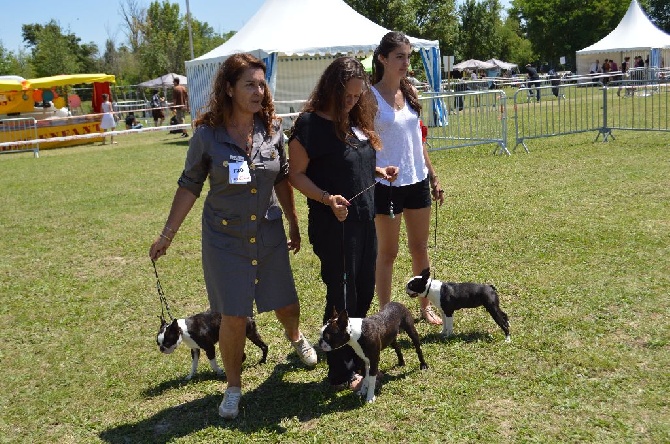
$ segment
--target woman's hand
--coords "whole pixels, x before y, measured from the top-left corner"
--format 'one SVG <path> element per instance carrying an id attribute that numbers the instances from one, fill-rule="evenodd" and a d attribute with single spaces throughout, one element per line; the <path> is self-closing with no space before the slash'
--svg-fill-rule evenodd
<path id="1" fill-rule="evenodd" d="M 338 221 L 343 222 L 347 218 L 348 214 L 348 208 L 347 208 L 350 204 L 347 199 L 340 195 L 327 195 L 327 203 L 330 207 Z"/>
<path id="2" fill-rule="evenodd" d="M 439 202 L 439 205 L 442 206 L 444 202 L 444 192 L 441 186 L 437 175 L 429 175 L 430 179 L 431 192 L 433 200 Z"/>
<path id="3" fill-rule="evenodd" d="M 293 251 L 294 254 L 299 253 L 301 246 L 301 238 L 300 233 L 299 226 L 297 222 L 289 222 L 289 228 L 288 247 L 289 251 Z"/>
<path id="4" fill-rule="evenodd" d="M 387 166 L 383 168 L 380 168 L 380 173 L 382 174 L 382 178 L 390 183 L 395 181 L 398 177 L 399 169 L 397 166 Z"/>

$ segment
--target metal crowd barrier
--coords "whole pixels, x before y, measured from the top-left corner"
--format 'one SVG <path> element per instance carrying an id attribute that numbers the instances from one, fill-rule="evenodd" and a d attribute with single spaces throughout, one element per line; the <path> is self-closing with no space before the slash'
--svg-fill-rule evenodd
<path id="1" fill-rule="evenodd" d="M 0 120 L 0 142 L 13 141 L 19 140 L 24 141 L 34 141 L 27 145 L 7 146 L 0 146 L 0 154 L 24 152 L 32 151 L 35 158 L 39 158 L 39 146 L 37 128 L 37 123 L 35 119 L 31 117 L 29 118 L 12 118 Z"/>
<path id="2" fill-rule="evenodd" d="M 514 149 L 520 145 L 529 153 L 526 140 L 586 132 L 597 132 L 595 141 L 603 134 L 603 142 L 614 137 L 611 130 L 670 131 L 670 80 L 657 76 L 651 80 L 624 80 L 619 77 L 610 78 L 605 86 L 599 82 L 590 82 L 539 87 L 544 97 L 549 95 L 543 90 L 550 90 L 552 95 L 550 99 L 543 99 L 538 102 L 527 103 L 528 88 L 522 88 L 514 95 L 514 115 L 516 143 Z"/>
<path id="3" fill-rule="evenodd" d="M 670 131 L 670 79 L 643 81 L 631 80 L 611 81 L 604 90 L 603 126 L 607 131 L 600 131 L 605 134 L 605 141 L 608 135 L 614 138 L 611 133 L 612 129 L 625 130 Z"/>
<path id="4" fill-rule="evenodd" d="M 507 98 L 504 92 L 500 90 L 487 90 L 485 91 L 475 91 L 432 94 L 424 93 L 420 99 L 423 123 L 429 128 L 427 142 L 429 151 L 490 144 L 498 145 L 493 153 L 510 154 L 507 148 Z"/>
<path id="5" fill-rule="evenodd" d="M 602 84 L 590 82 L 577 84 L 564 84 L 537 87 L 540 92 L 541 101 L 528 102 L 529 93 L 536 94 L 535 88 L 521 88 L 514 94 L 514 115 L 516 142 L 513 151 L 521 144 L 528 153 L 527 140 L 566 134 L 573 134 L 592 131 L 600 131 L 602 127 L 601 109 L 602 103 Z"/>

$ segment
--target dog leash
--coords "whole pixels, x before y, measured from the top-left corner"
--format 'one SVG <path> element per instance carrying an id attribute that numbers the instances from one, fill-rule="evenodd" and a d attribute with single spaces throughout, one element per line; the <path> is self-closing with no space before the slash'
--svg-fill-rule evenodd
<path id="1" fill-rule="evenodd" d="M 344 309 L 347 310 L 347 283 L 348 279 L 346 267 L 345 238 L 345 228 L 344 221 L 341 222 L 342 232 L 342 247 L 343 269 L 343 281 L 342 283 L 343 287 Z M 377 182 L 373 180 L 373 183 L 349 199 L 347 200 L 350 202 L 375 186 Z"/>
<path id="2" fill-rule="evenodd" d="M 169 316 L 171 321 L 175 319 L 172 315 L 170 311 L 168 303 L 159 278 L 156 265 L 155 260 L 151 259 L 155 274 L 156 278 L 156 286 L 160 301 L 161 305 L 161 313 L 160 320 L 165 321 L 164 313 L 167 312 L 168 316 Z"/>

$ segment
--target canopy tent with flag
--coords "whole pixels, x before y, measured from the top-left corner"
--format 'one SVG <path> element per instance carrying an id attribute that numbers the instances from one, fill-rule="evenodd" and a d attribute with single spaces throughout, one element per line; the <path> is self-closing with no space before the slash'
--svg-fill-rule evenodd
<path id="1" fill-rule="evenodd" d="M 498 66 L 493 63 L 486 62 L 475 59 L 471 59 L 464 61 L 454 65 L 453 69 L 461 71 L 467 69 L 474 69 L 472 70 L 481 69 L 494 69 Z"/>
<path id="2" fill-rule="evenodd" d="M 297 105 L 290 103 L 307 99 L 324 69 L 339 55 L 366 56 L 372 53 L 388 30 L 361 15 L 342 0 L 266 0 L 257 12 L 234 36 L 217 48 L 195 59 L 186 62 L 187 76 L 191 80 L 189 97 L 192 111 L 198 113 L 204 111 L 216 71 L 226 58 L 235 53 L 246 52 L 251 53 L 263 60 L 268 67 L 266 76 L 275 100 L 276 108 L 279 113 L 289 112 Z M 441 76 L 439 49 L 439 42 L 408 37 L 413 48 L 420 51 L 426 71 L 433 70 L 430 85 L 439 91 Z M 343 32 L 342 23 L 356 32 Z"/>
<path id="3" fill-rule="evenodd" d="M 172 87 L 174 83 L 174 78 L 179 78 L 180 85 L 187 85 L 187 77 L 185 76 L 173 73 L 169 73 L 162 76 L 140 83 L 138 86 L 146 88 L 157 88 Z"/>

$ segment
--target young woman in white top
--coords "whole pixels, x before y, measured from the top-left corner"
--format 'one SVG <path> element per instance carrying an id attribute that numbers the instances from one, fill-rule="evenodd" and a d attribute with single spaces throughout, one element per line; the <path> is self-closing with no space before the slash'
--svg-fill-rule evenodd
<path id="1" fill-rule="evenodd" d="M 407 78 L 411 49 L 409 40 L 401 32 L 389 32 L 382 39 L 373 56 L 372 90 L 378 102 L 378 109 L 375 119 L 375 129 L 382 141 L 382 148 L 377 154 L 377 167 L 398 166 L 400 174 L 394 183 L 379 179 L 375 189 L 376 225 L 378 244 L 376 271 L 376 289 L 381 308 L 391 300 L 393 266 L 399 250 L 400 221 L 404 219 L 412 262 L 412 272 L 415 276 L 430 265 L 427 248 L 430 224 L 431 198 L 442 204 L 444 200 L 443 192 L 422 140 L 420 121 L 421 106 L 418 99 L 418 93 Z M 421 317 L 435 326 L 442 323 L 440 316 L 436 315 L 426 298 L 421 298 Z"/>

